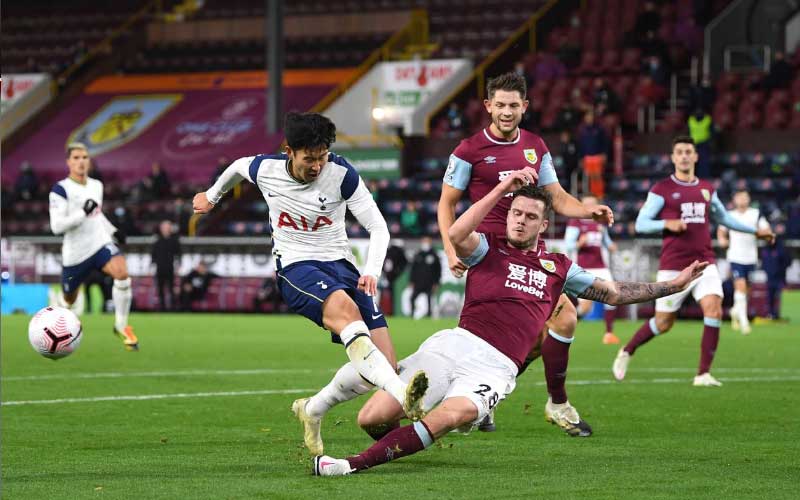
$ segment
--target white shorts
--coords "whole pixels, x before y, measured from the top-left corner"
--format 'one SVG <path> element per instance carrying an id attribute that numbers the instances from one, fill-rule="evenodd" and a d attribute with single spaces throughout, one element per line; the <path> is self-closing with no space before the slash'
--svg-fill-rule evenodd
<path id="1" fill-rule="evenodd" d="M 701 276 L 696 279 L 684 290 L 675 294 L 657 299 L 655 308 L 657 312 L 677 312 L 690 292 L 695 300 L 698 302 L 704 297 L 710 295 L 716 295 L 723 298 L 722 284 L 717 266 L 711 263 L 704 271 Z M 667 281 L 675 278 L 681 272 L 670 270 L 659 270 L 657 273 L 657 281 Z"/>
<path id="2" fill-rule="evenodd" d="M 472 424 L 477 424 L 503 399 L 515 389 L 518 368 L 514 362 L 488 343 L 464 329 L 458 327 L 440 331 L 428 338 L 415 353 L 402 360 L 398 364 L 401 379 L 406 382 L 418 369 L 426 372 L 430 384 L 422 406 L 427 413 L 445 399 L 456 397 L 468 397 L 478 409 L 478 417 Z"/>
<path id="3" fill-rule="evenodd" d="M 592 274 L 597 278 L 607 281 L 613 281 L 613 278 L 608 268 L 595 268 L 593 269 L 586 269 L 586 271 Z"/>

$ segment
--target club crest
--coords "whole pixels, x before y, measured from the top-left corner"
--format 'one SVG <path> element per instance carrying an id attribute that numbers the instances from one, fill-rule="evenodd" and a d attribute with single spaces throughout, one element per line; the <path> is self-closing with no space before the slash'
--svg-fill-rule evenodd
<path id="1" fill-rule="evenodd" d="M 536 164 L 538 160 L 537 154 L 535 149 L 526 149 L 524 150 L 523 151 L 524 155 L 527 161 L 532 164 Z"/>
<path id="2" fill-rule="evenodd" d="M 556 272 L 556 267 L 554 262 L 553 261 L 544 259 L 540 259 L 540 263 L 545 270 L 549 272 L 554 273 Z"/>
<path id="3" fill-rule="evenodd" d="M 702 192 L 703 197 L 706 201 L 710 201 L 710 194 L 709 190 L 705 189 L 701 189 L 701 194 Z"/>

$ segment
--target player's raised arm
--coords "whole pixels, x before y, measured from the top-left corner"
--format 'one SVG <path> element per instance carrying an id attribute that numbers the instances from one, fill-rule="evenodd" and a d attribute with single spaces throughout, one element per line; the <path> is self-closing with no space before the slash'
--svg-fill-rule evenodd
<path id="1" fill-rule="evenodd" d="M 482 240 L 476 229 L 491 210 L 505 195 L 514 191 L 527 184 L 535 184 L 536 180 L 533 169 L 527 167 L 511 173 L 484 197 L 475 203 L 453 223 L 448 232 L 448 236 L 459 258 L 466 258 L 471 256 Z"/>
<path id="2" fill-rule="evenodd" d="M 205 192 L 197 193 L 193 199 L 193 205 L 194 213 L 199 213 L 204 214 L 210 212 L 213 208 L 229 190 L 245 179 L 254 183 L 255 179 L 251 178 L 251 167 L 257 157 L 254 156 L 241 158 L 235 161 L 222 172 L 212 187 Z"/>
<path id="3" fill-rule="evenodd" d="M 775 239 L 775 235 L 770 228 L 756 227 L 750 226 L 739 221 L 730 214 L 726 209 L 724 205 L 719 199 L 715 191 L 711 198 L 711 214 L 715 221 L 719 224 L 733 230 L 753 234 L 759 239 L 763 239 L 773 245 Z"/>
<path id="4" fill-rule="evenodd" d="M 554 182 L 541 186 L 549 191 L 553 199 L 553 208 L 556 213 L 572 218 L 581 219 L 592 219 L 597 222 L 609 225 L 613 224 L 614 218 L 612 210 L 607 205 L 595 205 L 588 207 L 568 193 L 563 188 L 558 182 Z M 544 176 L 540 174 L 540 179 Z"/>
<path id="5" fill-rule="evenodd" d="M 644 302 L 671 295 L 682 291 L 695 279 L 699 277 L 708 265 L 708 262 L 695 261 L 685 268 L 674 279 L 667 281 L 650 283 L 638 282 L 624 282 L 606 281 L 596 277 L 573 263 L 568 273 L 564 289 L 575 294 L 580 298 L 601 302 L 611 305 L 621 305 Z"/>
<path id="6" fill-rule="evenodd" d="M 69 214 L 68 207 L 67 194 L 64 188 L 59 183 L 53 186 L 49 196 L 49 211 L 51 231 L 58 236 L 80 225 L 86 218 L 98 205 L 95 201 L 87 199 L 83 210 L 77 210 Z"/>
<path id="7" fill-rule="evenodd" d="M 372 296 L 377 294 L 377 282 L 382 270 L 390 239 L 390 235 L 385 220 L 368 189 L 358 175 L 355 169 L 351 167 L 344 179 L 341 189 L 348 208 L 357 220 L 370 234 L 370 242 L 364 271 L 358 282 L 358 287 L 368 295 Z"/>

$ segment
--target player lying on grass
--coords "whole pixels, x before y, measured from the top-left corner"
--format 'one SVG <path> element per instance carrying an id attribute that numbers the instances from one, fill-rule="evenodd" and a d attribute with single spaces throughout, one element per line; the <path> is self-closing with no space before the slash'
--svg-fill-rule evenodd
<path id="1" fill-rule="evenodd" d="M 374 445 L 358 454 L 343 460 L 319 455 L 313 459 L 313 474 L 326 476 L 343 475 L 362 470 L 423 450 L 451 430 L 477 424 L 502 400 L 513 391 L 517 373 L 540 334 L 563 290 L 584 298 L 616 305 L 643 302 L 680 291 L 705 269 L 706 263 L 694 262 L 671 281 L 655 283 L 636 283 L 605 281 L 595 277 L 572 262 L 564 254 L 548 253 L 538 247 L 538 239 L 548 226 L 546 215 L 551 208 L 551 196 L 545 189 L 533 187 L 535 177 L 531 169 L 527 168 L 512 173 L 469 209 L 451 226 L 448 234 L 457 254 L 469 267 L 465 301 L 458 327 L 438 332 L 424 342 L 416 352 L 399 363 L 402 377 L 421 368 L 431 375 L 432 383 L 423 401 L 423 408 L 431 411 L 421 420 L 401 428 L 398 423 L 404 412 L 398 403 L 386 393 L 379 391 L 367 402 L 358 415 L 358 424 L 378 440 Z M 513 193 L 513 199 L 507 216 L 505 236 L 479 233 L 475 230 L 486 215 L 507 193 Z"/>
<path id="2" fill-rule="evenodd" d="M 352 398 L 372 389 L 368 381 L 393 395 L 411 419 L 416 419 L 420 416 L 420 403 L 429 382 L 422 371 L 404 381 L 399 378 L 393 365 L 394 353 L 384 316 L 373 300 L 389 241 L 387 224 L 356 170 L 343 158 L 328 151 L 335 139 L 335 124 L 318 113 L 288 113 L 284 129 L 287 143 L 286 154 L 257 156 L 238 159 L 227 168 L 208 191 L 194 196 L 193 204 L 195 213 L 208 213 L 233 186 L 246 179 L 258 187 L 268 205 L 273 247 L 281 294 L 289 307 L 332 333 L 334 342 L 343 344 L 350 362 L 337 372 L 331 384 Z M 370 242 L 364 274 L 360 275 L 353 263 L 354 259 L 345 229 L 345 214 L 348 209 L 370 234 Z M 299 408 L 296 401 L 294 412 L 306 417 L 306 404 Z M 314 425 L 306 427 L 306 432 L 314 431 Z"/>

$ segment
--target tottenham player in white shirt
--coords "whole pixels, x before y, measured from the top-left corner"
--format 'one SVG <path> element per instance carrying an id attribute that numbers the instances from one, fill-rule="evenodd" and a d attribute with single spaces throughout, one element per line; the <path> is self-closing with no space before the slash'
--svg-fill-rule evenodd
<path id="1" fill-rule="evenodd" d="M 748 317 L 748 281 L 750 273 L 754 271 L 758 261 L 757 239 L 754 234 L 745 233 L 718 226 L 717 237 L 721 246 L 727 249 L 727 260 L 729 261 L 734 282 L 734 305 L 730 310 L 731 322 L 734 330 L 741 330 L 742 334 L 746 335 L 750 333 L 751 329 Z M 748 191 L 740 190 L 735 193 L 733 197 L 734 209 L 729 211 L 730 215 L 740 222 L 758 229 L 771 229 L 769 224 L 756 208 L 750 206 L 750 197 Z"/>
<path id="2" fill-rule="evenodd" d="M 138 350 L 138 340 L 131 326 L 127 324 L 132 300 L 131 281 L 128 275 L 126 260 L 113 240 L 124 244 L 124 235 L 113 226 L 102 213 L 103 185 L 99 180 L 87 177 L 90 159 L 86 146 L 81 143 L 70 143 L 67 148 L 67 165 L 69 169 L 69 176 L 54 185 L 49 195 L 49 210 L 51 230 L 57 235 L 64 235 L 62 250 L 62 294 L 59 298 L 63 307 L 70 307 L 76 301 L 80 285 L 94 268 L 114 278 L 112 297 L 115 310 L 115 320 L 113 331 L 123 342 L 126 349 L 132 351 Z"/>
<path id="3" fill-rule="evenodd" d="M 371 195 L 356 171 L 345 159 L 328 151 L 335 138 L 335 126 L 328 118 L 316 113 L 288 113 L 285 120 L 286 154 L 239 158 L 227 168 L 208 191 L 195 195 L 193 205 L 196 213 L 208 213 L 233 186 L 246 179 L 257 186 L 267 202 L 280 290 L 290 308 L 331 332 L 334 341 L 343 343 L 350 362 L 342 367 L 328 386 L 315 396 L 295 401 L 292 408 L 305 427 L 305 443 L 312 455 L 322 454 L 323 445 L 320 435 L 321 417 L 333 406 L 368 392 L 374 385 L 386 391 L 401 403 L 408 417 L 415 420 L 421 418 L 421 402 L 428 385 L 424 372 L 420 371 L 405 384 L 396 373 L 396 358 L 384 316 L 374 299 L 389 240 L 387 225 Z M 358 274 L 345 229 L 345 215 L 347 208 L 370 234 L 370 244 L 364 274 Z"/>

